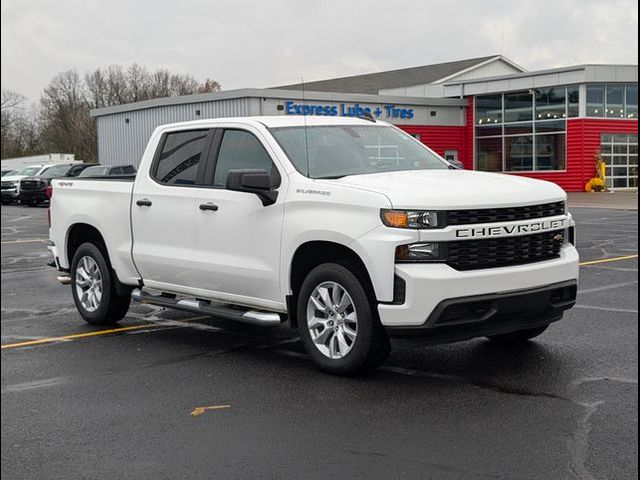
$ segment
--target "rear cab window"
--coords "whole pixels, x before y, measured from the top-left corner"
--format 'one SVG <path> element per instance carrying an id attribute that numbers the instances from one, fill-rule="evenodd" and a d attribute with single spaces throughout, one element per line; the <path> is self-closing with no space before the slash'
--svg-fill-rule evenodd
<path id="1" fill-rule="evenodd" d="M 211 130 L 192 130 L 172 132 L 165 134 L 161 142 L 152 167 L 152 177 L 161 184 L 175 186 L 190 186 L 201 185 L 206 155 L 210 146 Z"/>

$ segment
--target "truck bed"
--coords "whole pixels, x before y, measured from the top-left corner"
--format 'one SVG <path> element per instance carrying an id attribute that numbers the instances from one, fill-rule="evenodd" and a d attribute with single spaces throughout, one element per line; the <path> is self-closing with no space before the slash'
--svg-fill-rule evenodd
<path id="1" fill-rule="evenodd" d="M 132 239 L 130 217 L 131 201 L 135 175 L 118 177 L 78 177 L 52 180 L 53 194 L 51 201 L 51 223 L 50 238 L 57 245 L 67 245 L 69 240 L 65 237 L 71 225 L 80 224 L 101 232 L 113 267 L 121 281 L 138 278 L 131 256 Z M 58 251 L 60 266 L 69 269 L 71 260 L 62 248 Z"/>

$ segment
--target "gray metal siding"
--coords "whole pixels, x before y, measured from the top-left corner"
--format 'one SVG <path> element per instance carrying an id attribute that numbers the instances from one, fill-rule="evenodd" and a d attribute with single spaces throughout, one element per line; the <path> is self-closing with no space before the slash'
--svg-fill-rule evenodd
<path id="1" fill-rule="evenodd" d="M 165 106 L 96 117 L 98 140 L 98 162 L 105 165 L 115 165 L 132 164 L 138 167 L 147 143 L 154 129 L 160 125 L 177 122 L 202 119 L 244 116 L 255 114 L 251 109 L 251 99 L 247 98 L 232 99 L 208 102 Z M 196 115 L 196 110 L 200 110 L 200 116 Z M 125 123 L 128 118 L 130 123 Z"/>

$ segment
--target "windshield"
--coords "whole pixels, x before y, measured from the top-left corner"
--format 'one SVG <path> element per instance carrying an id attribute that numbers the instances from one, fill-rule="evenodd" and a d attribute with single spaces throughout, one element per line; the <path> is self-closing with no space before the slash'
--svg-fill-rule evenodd
<path id="1" fill-rule="evenodd" d="M 18 172 L 15 172 L 14 175 L 23 176 L 31 176 L 35 175 L 40 171 L 42 167 L 37 166 L 39 167 L 29 167 L 22 170 Z"/>
<path id="2" fill-rule="evenodd" d="M 96 166 L 94 167 L 90 167 L 86 169 L 79 175 L 80 177 L 93 176 L 99 176 L 106 175 L 108 171 L 108 167 L 104 167 Z"/>
<path id="3" fill-rule="evenodd" d="M 365 126 L 355 125 L 331 125 L 333 126 L 291 127 L 270 128 L 272 133 L 299 172 L 311 178 L 336 178 L 351 175 L 412 170 L 447 169 L 445 161 L 405 133 L 393 127 L 378 125 Z"/>
<path id="4" fill-rule="evenodd" d="M 43 173 L 39 175 L 42 177 L 47 177 L 64 176 L 70 168 L 70 166 L 68 165 L 56 165 L 58 166 L 54 166 L 50 167 L 43 172 Z"/>

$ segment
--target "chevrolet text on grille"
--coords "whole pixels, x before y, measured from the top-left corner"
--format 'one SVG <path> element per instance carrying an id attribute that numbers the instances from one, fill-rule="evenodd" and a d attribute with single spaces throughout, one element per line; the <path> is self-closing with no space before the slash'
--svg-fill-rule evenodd
<path id="1" fill-rule="evenodd" d="M 498 237 L 512 235 L 516 235 L 554 230 L 560 229 L 566 227 L 567 219 L 556 219 L 554 220 L 543 220 L 530 223 L 498 226 L 465 228 L 456 230 L 456 238 L 477 238 Z"/>

